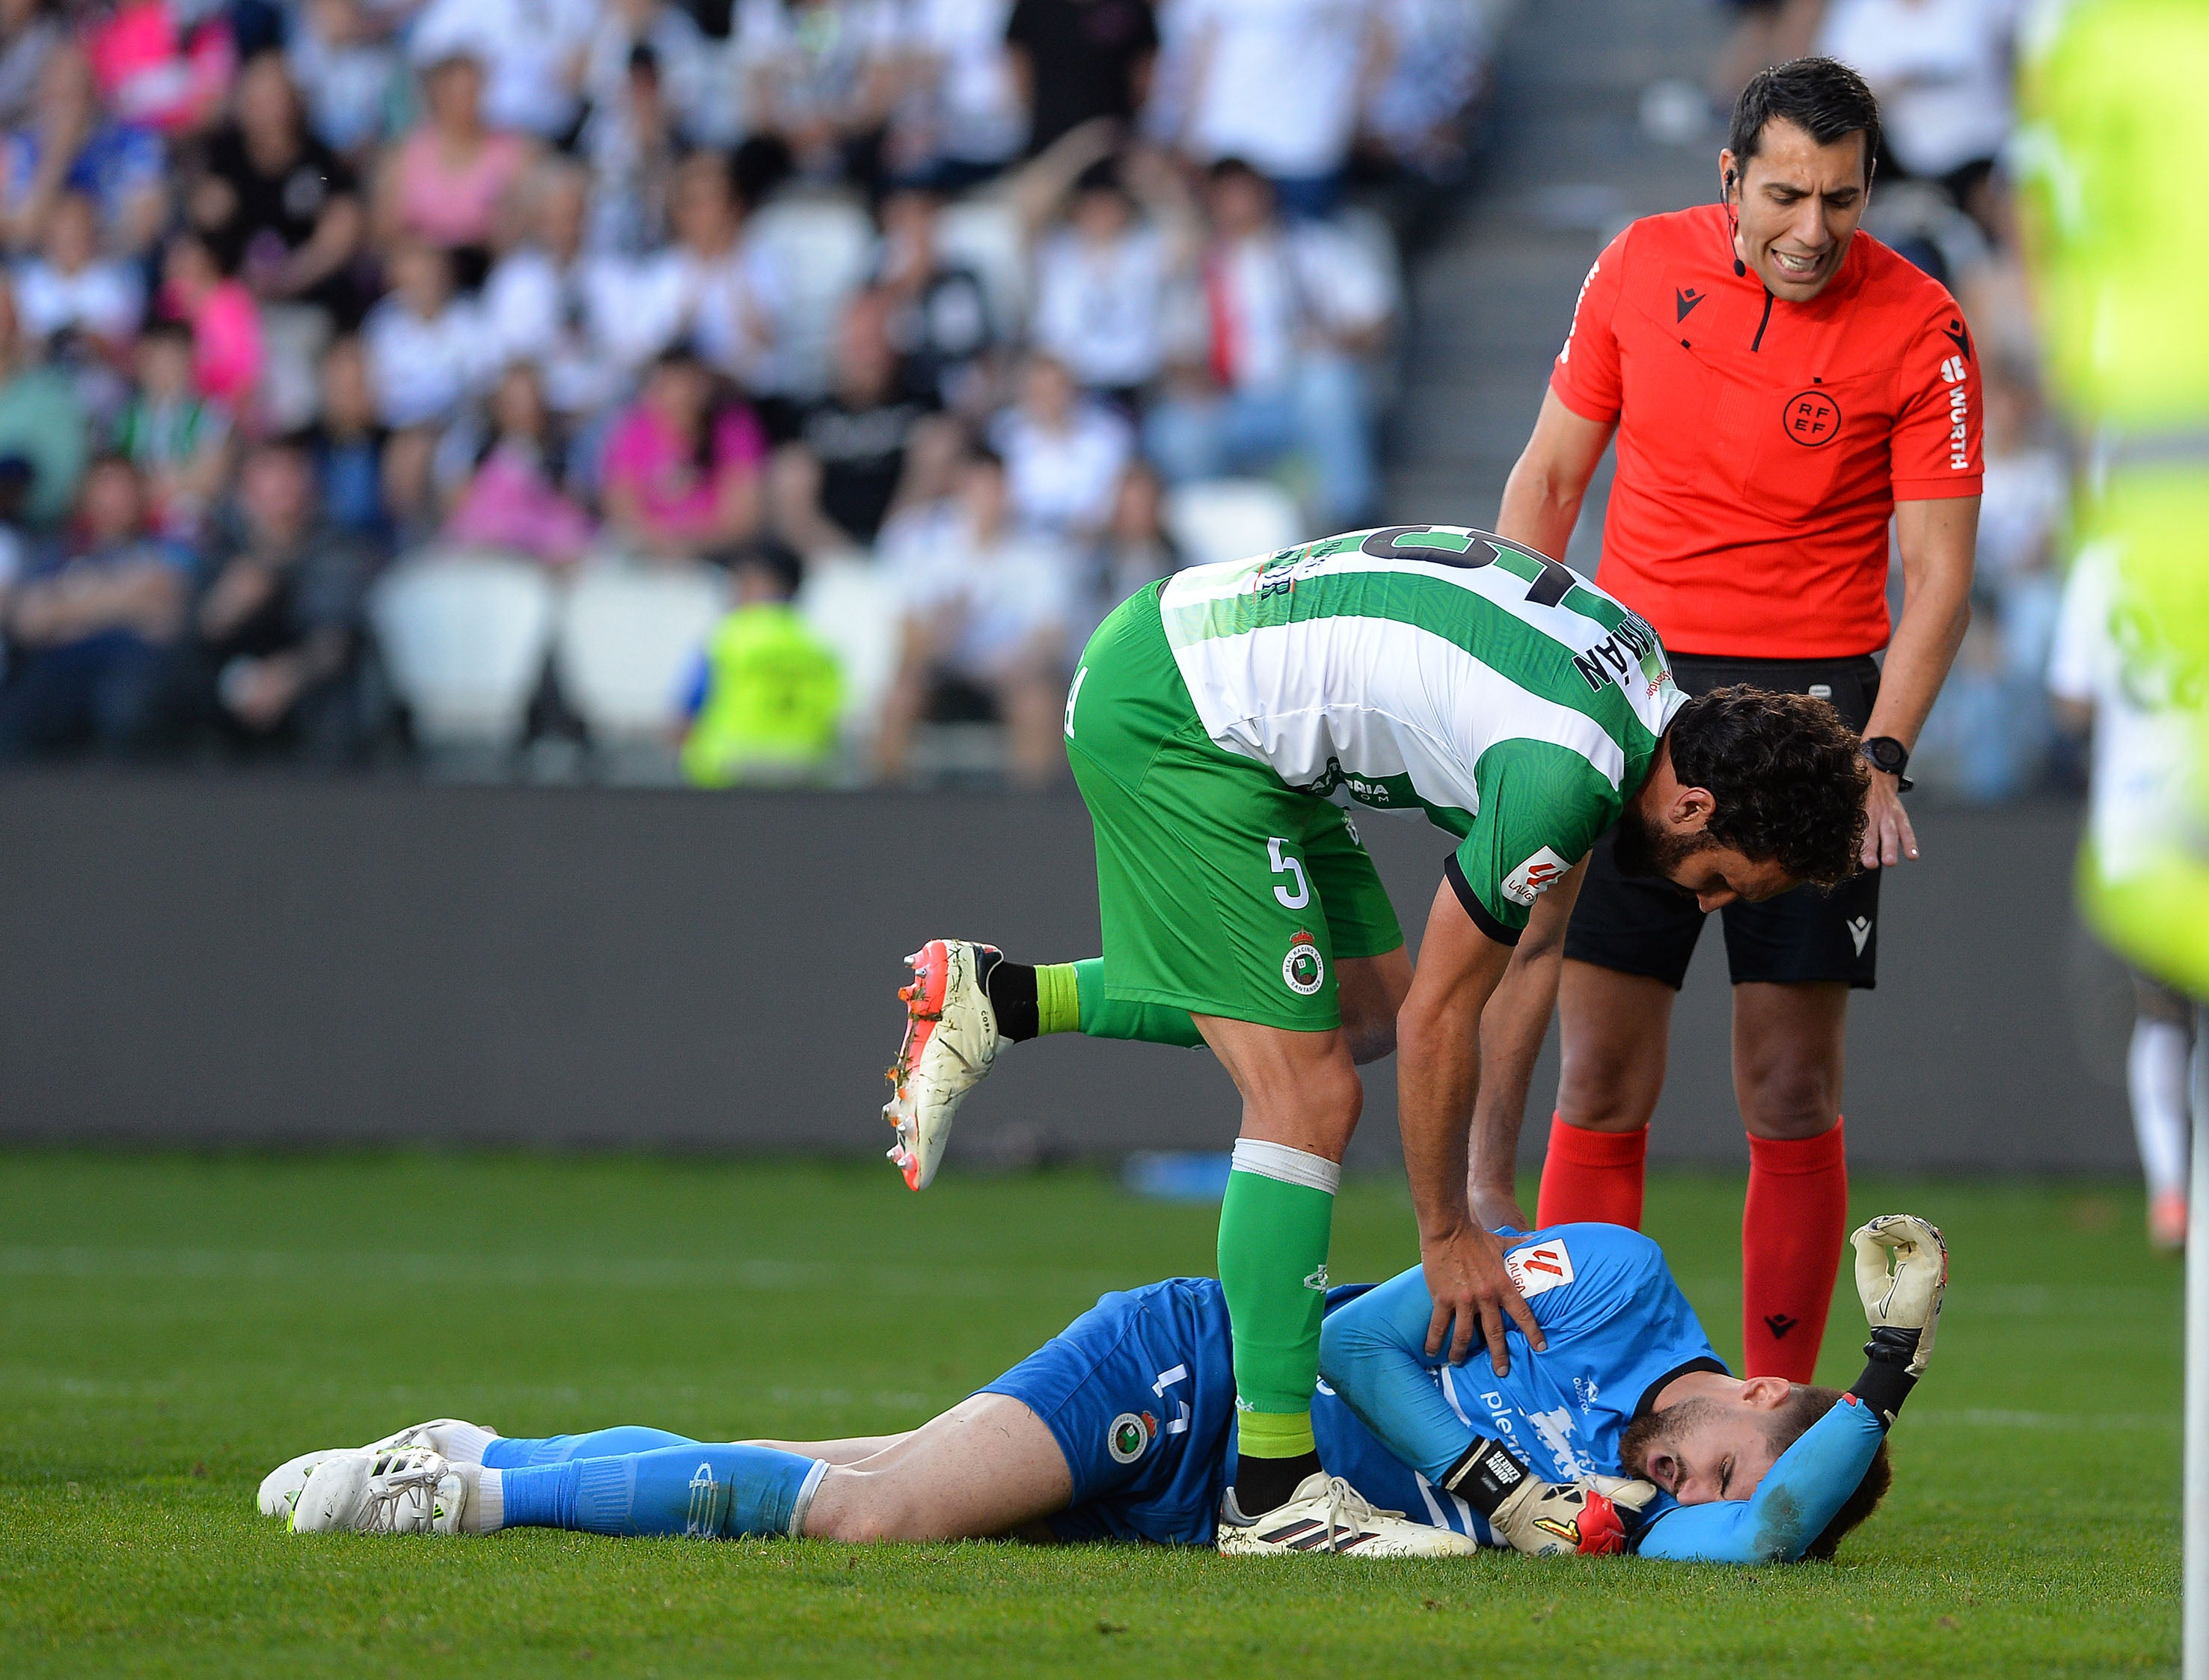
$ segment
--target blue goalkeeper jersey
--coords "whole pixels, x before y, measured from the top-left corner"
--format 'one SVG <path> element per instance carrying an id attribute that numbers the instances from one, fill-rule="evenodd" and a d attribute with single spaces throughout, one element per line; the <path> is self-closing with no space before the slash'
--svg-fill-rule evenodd
<path id="1" fill-rule="evenodd" d="M 1462 1366 L 1423 1352 L 1432 1305 L 1419 1268 L 1374 1288 L 1346 1287 L 1331 1292 L 1322 1344 L 1322 1382 L 1312 1414 L 1322 1462 L 1376 1503 L 1493 1543 L 1485 1524 L 1468 1506 L 1436 1485 L 1477 1435 L 1502 1442 L 1540 1478 L 1559 1481 L 1622 1473 L 1618 1448 L 1625 1427 L 1670 1380 L 1685 1372 L 1726 1370 L 1652 1240 L 1620 1225 L 1575 1223 L 1523 1235 L 1506 1230 L 1507 1262 L 1549 1341 L 1546 1351 L 1534 1353 L 1515 1324 L 1506 1327 L 1511 1370 L 1497 1377 L 1482 1344 Z M 1671 1506 L 1666 1495 L 1652 1511 Z"/>
<path id="2" fill-rule="evenodd" d="M 1581 1223 L 1523 1234 L 1505 1230 L 1507 1263 L 1546 1335 L 1547 1349 L 1536 1353 L 1514 1324 L 1506 1326 L 1510 1374 L 1496 1377 L 1483 1345 L 1460 1366 L 1424 1352 L 1433 1306 L 1419 1268 L 1369 1291 L 1338 1291 L 1322 1329 L 1322 1382 L 1313 1416 L 1323 1462 L 1372 1500 L 1495 1545 L 1496 1538 L 1477 1513 L 1436 1485 L 1477 1436 L 1501 1440 L 1545 1480 L 1622 1473 L 1618 1448 L 1626 1426 L 1679 1374 L 1724 1370 L 1652 1241 L 1620 1226 Z M 1734 1563 L 1792 1561 L 1818 1538 L 1859 1484 L 1885 1436 L 1884 1420 L 1850 1394 L 1784 1452 L 1749 1498 L 1683 1506 L 1660 1493 L 1628 1542 L 1642 1556 Z"/>

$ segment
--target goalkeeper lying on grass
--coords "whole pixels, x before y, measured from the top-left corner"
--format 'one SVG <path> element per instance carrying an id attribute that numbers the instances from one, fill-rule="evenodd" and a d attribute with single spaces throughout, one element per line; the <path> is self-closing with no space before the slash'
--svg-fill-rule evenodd
<path id="1" fill-rule="evenodd" d="M 1451 1367 L 1424 1351 L 1433 1307 L 1417 1266 L 1381 1286 L 1330 1292 L 1314 1419 L 1328 1476 L 1308 1478 L 1294 1501 L 1251 1526 L 1220 1528 L 1215 1520 L 1234 1467 L 1234 1391 L 1225 1304 L 1216 1281 L 1182 1278 L 1111 1295 L 1004 1376 L 920 1428 L 901 1435 L 828 1442 L 706 1444 L 647 1427 L 525 1440 L 451 1420 L 420 1425 L 370 1448 L 308 1454 L 274 1471 L 261 1487 L 261 1508 L 299 1531 L 487 1532 L 508 1526 L 551 1526 L 616 1536 L 798 1536 L 856 1542 L 998 1537 L 1213 1544 L 1243 1555 L 1326 1549 L 1365 1556 L 1436 1556 L 1504 1545 L 1536 1554 L 1616 1552 L 1748 1564 L 1824 1556 L 1876 1505 L 1889 1481 L 1883 1436 L 1930 1353 L 1946 1275 L 1946 1253 L 1935 1228 L 1911 1216 L 1884 1216 L 1855 1233 L 1857 1281 L 1873 1329 L 1865 1372 L 1849 1393 L 1727 1376 L 1653 1242 L 1621 1226 L 1571 1224 L 1518 1238 L 1507 1259 L 1549 1341 L 1537 1352 L 1513 1328 L 1509 1376 L 1495 1376 L 1485 1358 Z"/>

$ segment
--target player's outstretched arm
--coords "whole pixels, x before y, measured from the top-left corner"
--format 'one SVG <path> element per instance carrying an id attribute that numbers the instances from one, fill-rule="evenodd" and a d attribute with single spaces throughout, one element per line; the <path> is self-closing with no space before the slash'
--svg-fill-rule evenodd
<path id="1" fill-rule="evenodd" d="M 1874 1219 L 1853 1234 L 1857 1285 L 1871 1331 L 1865 1370 L 1848 1393 L 1785 1452 L 1760 1483 L 1752 1498 L 1675 1508 L 1652 1521 L 1634 1548 L 1643 1557 L 1734 1563 L 1791 1562 L 1803 1557 L 1843 1511 L 1863 1483 L 1897 1414 L 1929 1358 L 1945 1289 L 1947 1253 L 1937 1227 L 1913 1215 L 1887 1215 Z"/>

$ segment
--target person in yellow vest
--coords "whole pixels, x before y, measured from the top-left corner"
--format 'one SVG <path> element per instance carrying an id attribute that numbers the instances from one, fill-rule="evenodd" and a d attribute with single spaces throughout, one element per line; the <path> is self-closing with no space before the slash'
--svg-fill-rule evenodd
<path id="1" fill-rule="evenodd" d="M 681 750 L 684 778 L 695 786 L 720 787 L 744 782 L 816 780 L 833 766 L 837 753 L 845 680 L 838 660 L 790 603 L 799 581 L 800 563 L 795 555 L 776 545 L 757 544 L 741 551 L 732 566 L 737 605 L 716 626 L 701 655 L 689 699 L 691 721 Z"/>
<path id="2" fill-rule="evenodd" d="M 2023 37 L 2020 174 L 2051 382 L 2091 443 L 2093 468 L 2080 535 L 2116 569 L 2110 628 L 2122 656 L 2126 691 L 2183 741 L 2166 774 L 2098 786 L 2080 874 L 2082 903 L 2103 934 L 2140 966 L 2198 999 L 2209 998 L 2209 313 L 2201 307 L 2200 274 L 2209 263 L 2209 211 L 2194 179 L 2209 149 L 2209 7 L 2183 0 L 2089 0 L 2042 9 Z"/>

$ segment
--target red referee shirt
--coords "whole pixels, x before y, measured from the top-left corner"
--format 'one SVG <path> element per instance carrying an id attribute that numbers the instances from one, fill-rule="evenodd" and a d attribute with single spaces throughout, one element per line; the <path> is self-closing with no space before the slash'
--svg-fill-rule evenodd
<path id="1" fill-rule="evenodd" d="M 1773 298 L 1754 271 L 1737 275 L 1727 213 L 1715 204 L 1634 222 L 1603 252 L 1586 280 L 1550 385 L 1563 405 L 1588 420 L 1618 423 L 1616 474 L 1609 503 L 1598 582 L 1649 620 L 1674 653 L 1780 659 L 1840 658 L 1872 653 L 1887 642 L 1887 525 L 1895 502 L 1978 496 L 1982 485 L 1980 380 L 1962 313 L 1946 288 L 1867 234 L 1857 233 L 1833 280 L 1806 304 Z"/>

